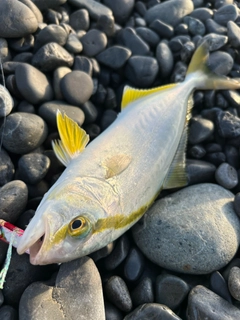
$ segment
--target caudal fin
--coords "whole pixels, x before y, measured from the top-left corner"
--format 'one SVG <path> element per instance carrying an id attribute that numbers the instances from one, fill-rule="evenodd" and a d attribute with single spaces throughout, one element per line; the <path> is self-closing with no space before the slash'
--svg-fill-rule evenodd
<path id="1" fill-rule="evenodd" d="M 209 54 L 207 40 L 198 47 L 193 56 L 187 71 L 186 80 L 193 78 L 196 82 L 196 89 L 207 90 L 216 90 L 225 89 L 223 90 L 232 89 L 240 89 L 240 81 L 238 80 L 229 78 L 225 76 L 221 76 L 216 74 L 211 71 L 207 65 L 208 58 Z"/>

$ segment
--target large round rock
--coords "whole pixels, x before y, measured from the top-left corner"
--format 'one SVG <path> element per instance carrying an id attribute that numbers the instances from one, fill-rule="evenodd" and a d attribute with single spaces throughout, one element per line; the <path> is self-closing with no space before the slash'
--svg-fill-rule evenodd
<path id="1" fill-rule="evenodd" d="M 44 120 L 40 117 L 34 114 L 27 113 L 21 112 L 16 112 L 11 114 L 6 118 L 6 122 L 5 127 L 3 133 L 3 145 L 5 149 L 11 152 L 18 154 L 24 154 L 28 153 L 32 151 L 38 147 L 43 143 L 47 136 L 48 130 L 47 126 Z"/>
<path id="2" fill-rule="evenodd" d="M 240 223 L 233 208 L 233 194 L 220 186 L 213 184 L 200 184 L 185 188 L 162 199 L 156 202 L 137 224 L 133 228 L 133 236 L 136 243 L 145 255 L 152 261 L 162 267 L 179 272 L 195 274 L 206 274 L 224 267 L 233 257 L 238 249 L 240 237 Z"/>

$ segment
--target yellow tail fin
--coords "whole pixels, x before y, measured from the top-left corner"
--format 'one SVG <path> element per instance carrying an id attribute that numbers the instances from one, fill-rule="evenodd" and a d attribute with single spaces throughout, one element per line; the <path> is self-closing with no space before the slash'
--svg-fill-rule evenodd
<path id="1" fill-rule="evenodd" d="M 208 44 L 205 40 L 197 49 L 194 54 L 191 61 L 186 74 L 186 80 L 193 78 L 196 80 L 196 89 L 209 90 L 216 90 L 225 89 L 223 90 L 232 89 L 240 89 L 240 81 L 223 76 L 218 75 L 212 72 L 207 65 L 209 53 L 208 48 Z"/>

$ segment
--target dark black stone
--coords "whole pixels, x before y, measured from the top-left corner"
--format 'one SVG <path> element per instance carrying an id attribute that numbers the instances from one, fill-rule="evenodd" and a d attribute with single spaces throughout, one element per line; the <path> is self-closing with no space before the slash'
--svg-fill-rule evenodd
<path id="1" fill-rule="evenodd" d="M 174 63 L 174 60 L 172 52 L 167 43 L 164 42 L 160 42 L 157 47 L 156 50 L 156 56 L 159 66 L 159 73 L 162 79 L 169 77 L 172 71 Z"/>
<path id="2" fill-rule="evenodd" d="M 4 185 L 12 180 L 13 175 L 15 171 L 14 166 L 7 152 L 3 149 L 1 149 L 0 152 L 0 186 L 4 186 Z"/>
<path id="3" fill-rule="evenodd" d="M 158 63 L 156 59 L 151 57 L 137 56 L 133 56 L 129 58 L 125 68 L 125 74 L 126 78 L 130 80 L 134 86 L 141 88 L 147 88 L 151 86 L 155 80 L 159 71 L 159 68 Z"/>
<path id="4" fill-rule="evenodd" d="M 123 67 L 131 55 L 131 51 L 124 47 L 120 46 L 112 46 L 101 52 L 101 53 L 96 56 L 96 60 L 100 63 L 115 70 Z"/>
<path id="5" fill-rule="evenodd" d="M 90 22 L 89 18 L 89 14 L 87 10 L 85 9 L 79 9 L 81 10 L 77 10 L 72 13 L 69 18 L 69 23 L 73 29 L 77 31 L 79 30 L 83 30 L 87 31 L 89 28 Z"/>
<path id="6" fill-rule="evenodd" d="M 165 38 L 171 38 L 173 36 L 174 32 L 174 30 L 172 26 L 165 23 L 158 19 L 157 19 L 150 23 L 149 28 L 150 28 L 156 32 L 160 37 Z"/>
<path id="7" fill-rule="evenodd" d="M 226 156 L 226 162 L 230 163 L 228 164 L 230 165 L 236 169 L 239 169 L 240 160 L 239 157 L 239 152 L 237 148 L 231 145 L 227 145 L 227 143 L 224 147 L 224 152 Z"/>
<path id="8" fill-rule="evenodd" d="M 110 302 L 114 304 L 117 308 L 121 310 L 121 311 L 128 312 L 132 309 L 132 301 L 126 284 L 123 279 L 118 276 L 112 276 L 107 282 L 105 285 L 104 290 L 107 297 Z"/>
<path id="9" fill-rule="evenodd" d="M 83 54 L 88 55 L 86 56 L 91 57 L 95 56 L 105 49 L 107 45 L 107 39 L 106 35 L 102 32 L 96 29 L 91 29 L 80 39 L 83 46 Z"/>
<path id="10" fill-rule="evenodd" d="M 214 175 L 216 170 L 216 166 L 211 163 L 205 161 L 199 160 L 197 160 L 187 159 L 186 165 L 186 169 L 188 178 L 188 184 L 190 185 L 198 183 L 211 182 L 214 180 Z"/>
<path id="11" fill-rule="evenodd" d="M 225 280 L 221 274 L 220 272 L 216 271 L 212 273 L 210 279 L 210 289 L 214 292 L 220 296 L 224 299 L 231 303 L 232 303 L 232 299 L 230 294 L 229 291 L 228 286 Z"/>
<path id="12" fill-rule="evenodd" d="M 189 143 L 193 144 L 197 144 L 202 142 L 206 140 L 213 134 L 214 130 L 214 125 L 210 120 L 199 118 L 192 118 L 191 121 L 189 129 Z"/>
<path id="13" fill-rule="evenodd" d="M 217 113 L 216 121 L 216 124 L 218 132 L 219 135 L 224 138 L 235 138 L 239 136 L 240 136 L 240 119 L 237 117 L 233 115 L 228 112 L 222 111 L 221 111 Z"/>
<path id="14" fill-rule="evenodd" d="M 222 152 L 211 152 L 213 153 L 209 153 L 206 155 L 204 160 L 206 160 L 217 166 L 218 166 L 224 162 L 226 161 L 226 157 L 224 153 Z"/>
<path id="15" fill-rule="evenodd" d="M 238 14 L 238 9 L 235 5 L 231 4 L 228 4 L 221 7 L 214 13 L 214 18 L 213 16 L 214 21 L 220 24 L 221 25 L 226 26 L 229 21 L 234 21 L 237 19 L 239 12 Z"/>
<path id="16" fill-rule="evenodd" d="M 18 315 L 16 309 L 15 310 L 12 306 L 8 305 L 5 305 L 0 308 L 0 319 L 3 320 L 18 320 Z"/>
<path id="17" fill-rule="evenodd" d="M 62 26 L 54 24 L 50 24 L 40 31 L 36 36 L 36 38 L 34 46 L 34 50 L 36 51 L 42 47 L 44 45 L 52 42 L 57 43 L 61 46 L 64 46 L 66 43 L 68 34 Z"/>
<path id="18" fill-rule="evenodd" d="M 125 233 L 121 238 L 117 240 L 117 243 L 114 249 L 110 255 L 104 260 L 106 269 L 109 270 L 113 270 L 119 266 L 125 259 L 129 251 L 130 245 L 129 239 L 127 235 Z"/>
<path id="19" fill-rule="evenodd" d="M 92 123 L 94 124 L 89 124 L 85 126 L 84 127 L 86 131 L 90 137 L 91 140 L 97 137 L 101 132 L 101 131 L 100 127 L 96 124 Z"/>
<path id="20" fill-rule="evenodd" d="M 34 39 L 33 35 L 29 35 L 22 38 L 14 39 L 9 39 L 8 43 L 10 48 L 16 51 L 17 52 L 24 52 L 32 50 L 32 49 L 34 45 Z"/>
<path id="21" fill-rule="evenodd" d="M 222 186 L 227 189 L 231 189 L 235 187 L 238 183 L 238 174 L 235 168 L 231 166 L 227 163 L 222 163 L 217 169 L 215 173 L 215 178 L 218 183 Z"/>
<path id="22" fill-rule="evenodd" d="M 189 150 L 189 155 L 196 159 L 200 159 L 204 157 L 206 153 L 206 152 L 205 148 L 201 145 L 196 145 L 192 146 Z"/>
<path id="23" fill-rule="evenodd" d="M 145 303 L 150 303 L 154 302 L 154 291 L 153 284 L 152 280 L 148 277 L 144 277 L 138 284 L 131 292 L 131 296 L 133 304 L 136 307 Z"/>
<path id="24" fill-rule="evenodd" d="M 81 108 L 84 113 L 85 117 L 84 124 L 94 123 L 98 116 L 98 111 L 94 104 L 90 101 L 86 101 L 85 103 L 81 105 Z"/>
<path id="25" fill-rule="evenodd" d="M 132 248 L 130 251 L 124 264 L 124 275 L 126 279 L 130 281 L 134 281 L 138 280 L 142 273 L 144 268 L 144 258 L 141 252 L 136 248 Z"/>
<path id="26" fill-rule="evenodd" d="M 111 37 L 114 36 L 115 32 L 114 18 L 111 16 L 101 15 L 98 20 L 96 25 L 97 29 L 98 29 L 105 33 L 107 37 Z"/>
<path id="27" fill-rule="evenodd" d="M 127 315 L 124 319 L 125 320 L 144 320 L 149 319 L 154 320 L 154 319 L 175 320 L 180 320 L 180 318 L 170 309 L 167 306 L 156 303 L 148 303 L 139 306 L 132 312 Z"/>
<path id="28" fill-rule="evenodd" d="M 114 17 L 117 23 L 122 24 L 124 24 L 128 19 L 133 9 L 135 1 L 133 0 L 119 0 L 116 2 L 117 1 L 107 0 L 103 0 L 103 3 L 112 10 Z"/>
<path id="29" fill-rule="evenodd" d="M 123 319 L 123 315 L 121 311 L 113 305 L 110 303 L 106 301 L 105 302 L 105 312 L 106 320 L 121 320 Z"/>
<path id="30" fill-rule="evenodd" d="M 117 118 L 117 112 L 116 112 L 113 110 L 110 109 L 105 111 L 104 112 L 101 119 L 101 129 L 104 130 Z"/>
<path id="31" fill-rule="evenodd" d="M 205 21 L 205 25 L 206 27 L 207 33 L 214 33 L 222 35 L 226 35 L 227 33 L 227 28 L 219 24 L 213 20 L 212 19 L 208 19 Z"/>
<path id="32" fill-rule="evenodd" d="M 139 37 L 140 36 L 150 47 L 155 48 L 160 41 L 160 38 L 157 33 L 150 29 L 151 28 L 143 27 L 138 27 L 135 29 Z M 138 1 L 137 3 L 139 3 Z"/>
<path id="33" fill-rule="evenodd" d="M 92 76 L 93 70 L 93 66 L 91 61 L 88 57 L 77 55 L 76 57 L 75 55 L 74 61 L 73 70 L 78 71 L 82 71 L 86 73 L 90 76 Z"/>
<path id="34" fill-rule="evenodd" d="M 138 55 L 142 56 L 149 55 L 149 51 L 150 51 L 148 44 L 140 37 L 137 35 L 136 31 L 132 28 L 128 27 L 128 28 L 123 29 L 118 36 L 119 44 L 121 44 L 129 49 L 132 53 L 132 55 Z"/>

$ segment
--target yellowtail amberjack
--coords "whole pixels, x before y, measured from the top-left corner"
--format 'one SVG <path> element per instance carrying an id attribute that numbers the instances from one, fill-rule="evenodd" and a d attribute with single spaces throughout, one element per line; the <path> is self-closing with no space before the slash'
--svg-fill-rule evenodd
<path id="1" fill-rule="evenodd" d="M 232 79 L 212 74 L 206 66 L 208 55 L 206 44 L 202 44 L 196 51 L 191 62 L 184 82 L 146 90 L 136 90 L 126 86 L 124 90 L 122 101 L 122 111 L 114 122 L 99 136 L 86 147 L 89 139 L 86 133 L 73 121 L 58 111 L 57 116 L 57 124 L 61 140 L 53 142 L 53 148 L 57 157 L 67 167 L 61 176 L 45 195 L 37 209 L 36 213 L 21 238 L 17 251 L 21 254 L 30 249 L 30 263 L 35 264 L 62 263 L 89 254 L 103 247 L 120 236 L 139 220 L 152 203 L 162 189 L 184 186 L 187 182 L 185 170 L 185 151 L 187 140 L 187 128 L 192 106 L 192 94 L 195 89 L 240 89 L 240 83 Z"/>

